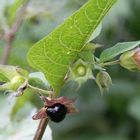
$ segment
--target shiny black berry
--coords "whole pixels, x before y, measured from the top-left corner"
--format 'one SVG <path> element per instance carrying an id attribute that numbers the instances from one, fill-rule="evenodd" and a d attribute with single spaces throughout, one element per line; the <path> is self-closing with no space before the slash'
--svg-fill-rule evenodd
<path id="1" fill-rule="evenodd" d="M 51 120 L 55 122 L 59 122 L 63 120 L 64 119 L 67 112 L 67 107 L 64 105 L 60 103 L 57 103 L 55 104 L 50 107 L 49 106 L 46 112 L 48 116 L 50 119 Z"/>

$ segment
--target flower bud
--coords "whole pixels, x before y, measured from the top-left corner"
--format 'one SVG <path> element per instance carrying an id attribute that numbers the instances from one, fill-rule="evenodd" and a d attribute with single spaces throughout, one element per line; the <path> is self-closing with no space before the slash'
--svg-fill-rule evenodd
<path id="1" fill-rule="evenodd" d="M 96 76 L 96 82 L 101 92 L 102 93 L 107 90 L 108 91 L 110 86 L 112 85 L 112 80 L 110 76 L 107 72 L 104 71 L 100 71 Z"/>
<path id="2" fill-rule="evenodd" d="M 130 51 L 126 52 L 120 56 L 120 65 L 125 68 L 131 71 L 137 72 L 135 71 L 140 71 L 140 48 L 137 48 L 137 49 Z"/>

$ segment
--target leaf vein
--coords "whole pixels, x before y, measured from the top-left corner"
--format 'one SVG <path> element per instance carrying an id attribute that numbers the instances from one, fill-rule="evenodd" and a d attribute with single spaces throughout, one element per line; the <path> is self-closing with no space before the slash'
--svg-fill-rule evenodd
<path id="1" fill-rule="evenodd" d="M 59 43 L 64 47 L 70 51 L 78 52 L 80 51 L 69 47 L 64 43 L 63 42 L 61 36 L 62 38 L 62 31 L 59 36 Z"/>
<path id="2" fill-rule="evenodd" d="M 44 50 L 44 56 L 48 58 L 48 60 L 52 62 L 54 64 L 67 67 L 69 65 L 66 65 L 58 63 L 50 57 L 48 56 L 46 52 L 48 52 L 44 49 L 47 48 L 45 46 L 45 42 L 43 46 Z"/>

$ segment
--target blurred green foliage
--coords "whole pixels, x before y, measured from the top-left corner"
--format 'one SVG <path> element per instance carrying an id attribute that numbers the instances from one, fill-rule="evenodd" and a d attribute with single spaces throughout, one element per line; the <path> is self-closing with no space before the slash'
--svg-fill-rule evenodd
<path id="1" fill-rule="evenodd" d="M 79 108 L 80 112 L 76 114 L 68 115 L 65 120 L 61 124 L 57 124 L 50 122 L 53 132 L 53 136 L 54 140 L 113 140 L 140 140 L 140 88 L 139 84 L 140 78 L 139 73 L 131 73 L 124 69 L 119 66 L 113 66 L 107 69 L 111 76 L 113 81 L 113 85 L 110 90 L 108 94 L 104 94 L 102 97 L 98 88 L 94 81 L 90 80 L 86 83 L 77 91 L 75 83 L 68 83 L 63 89 L 61 95 L 65 95 L 70 97 L 77 96 L 78 98 L 76 104 L 77 108 Z M 28 70 L 32 71 L 28 64 L 26 60 L 26 55 L 30 47 L 36 42 L 46 35 L 51 31 L 69 15 L 74 11 L 80 7 L 87 0 L 61 0 L 61 2 L 54 0 L 50 1 L 50 0 L 45 1 L 41 0 L 35 1 L 32 0 L 29 4 L 28 11 L 24 21 L 19 31 L 17 32 L 15 41 L 14 41 L 8 64 L 17 65 Z M 102 44 L 106 47 L 110 47 L 120 41 L 134 41 L 139 39 L 140 33 L 140 20 L 139 16 L 140 10 L 140 0 L 118 0 L 117 5 L 113 8 L 105 19 L 101 33 L 94 41 L 94 42 Z M 4 46 L 4 42 L 0 40 L 0 55 L 1 57 Z M 39 99 L 33 100 L 30 97 L 30 102 L 34 102 L 34 105 L 38 106 Z M 27 107 L 24 106 L 20 109 L 23 115 L 26 111 Z M 7 95 L 1 95 L 2 100 L 6 102 Z M 4 0 L 0 1 L 0 11 L 4 1 Z M 97 50 L 96 54 L 100 54 L 102 49 Z M 30 106 L 30 111 L 35 107 Z M 6 110 L 8 110 L 5 106 L 1 106 Z M 3 130 L 0 129 L 0 135 Z M 4 21 L 0 21 L 0 22 L 4 23 Z M 0 120 L 4 120 L 1 117 Z M 2 128 L 1 123 L 0 128 Z M 24 100 L 19 101 L 23 102 Z M 18 116 L 22 117 L 21 115 Z"/>

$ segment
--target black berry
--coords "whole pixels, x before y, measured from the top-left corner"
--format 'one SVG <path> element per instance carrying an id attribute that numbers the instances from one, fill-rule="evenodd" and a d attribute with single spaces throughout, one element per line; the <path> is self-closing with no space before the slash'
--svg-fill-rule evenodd
<path id="1" fill-rule="evenodd" d="M 67 107 L 64 105 L 60 103 L 57 103 L 52 106 L 50 108 L 49 106 L 46 112 L 48 116 L 50 119 L 51 120 L 55 122 L 59 122 L 63 120 L 64 119 L 67 112 Z"/>

